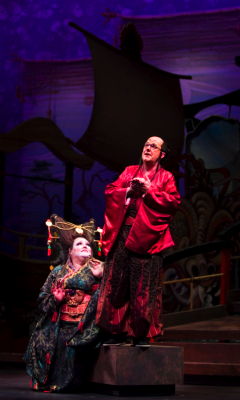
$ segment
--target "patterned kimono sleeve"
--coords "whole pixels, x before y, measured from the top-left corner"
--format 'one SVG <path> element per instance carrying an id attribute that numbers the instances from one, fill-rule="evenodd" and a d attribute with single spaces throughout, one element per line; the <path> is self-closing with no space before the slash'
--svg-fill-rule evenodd
<path id="1" fill-rule="evenodd" d="M 53 313 L 57 308 L 57 303 L 52 292 L 52 288 L 57 280 L 57 278 L 58 274 L 61 269 L 61 267 L 56 267 L 48 276 L 40 291 L 40 293 L 37 300 L 38 306 L 38 308 L 40 312 L 46 314 L 44 315 L 49 315 Z"/>

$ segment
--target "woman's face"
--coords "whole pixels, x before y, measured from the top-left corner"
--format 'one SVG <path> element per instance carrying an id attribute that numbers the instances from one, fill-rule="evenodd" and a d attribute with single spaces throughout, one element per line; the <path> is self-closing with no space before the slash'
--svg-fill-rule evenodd
<path id="1" fill-rule="evenodd" d="M 89 244 L 88 240 L 83 237 L 79 237 L 74 240 L 72 247 L 69 251 L 70 256 L 75 258 L 77 257 L 82 258 L 82 257 L 86 258 L 90 258 L 92 255 L 92 251 L 90 243 Z"/>

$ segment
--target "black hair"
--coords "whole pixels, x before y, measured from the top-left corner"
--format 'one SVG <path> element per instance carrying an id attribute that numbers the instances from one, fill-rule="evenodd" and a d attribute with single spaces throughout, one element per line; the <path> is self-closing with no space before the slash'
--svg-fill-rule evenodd
<path id="1" fill-rule="evenodd" d="M 166 144 L 165 140 L 161 148 L 161 152 L 164 152 L 165 154 L 165 158 L 167 156 L 170 151 L 170 149 L 167 143 Z"/>
<path id="2" fill-rule="evenodd" d="M 163 158 L 159 158 L 158 163 L 159 161 L 159 164 L 163 167 L 167 167 L 169 163 L 169 160 L 171 156 L 171 152 L 169 147 L 167 143 L 164 140 L 163 146 L 162 144 L 161 152 L 165 153 L 164 157 Z"/>
<path id="3" fill-rule="evenodd" d="M 51 244 L 51 252 L 50 261 L 51 265 L 55 266 L 60 265 L 64 265 L 67 261 L 70 247 L 62 243 L 57 239 L 55 240 L 53 240 Z"/>

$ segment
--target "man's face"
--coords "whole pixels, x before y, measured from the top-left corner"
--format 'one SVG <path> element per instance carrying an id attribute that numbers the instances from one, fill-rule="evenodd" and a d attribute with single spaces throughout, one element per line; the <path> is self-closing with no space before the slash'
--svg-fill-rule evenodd
<path id="1" fill-rule="evenodd" d="M 151 164 L 155 164 L 161 156 L 161 149 L 164 143 L 163 139 L 154 136 L 149 138 L 144 145 L 142 153 L 142 161 L 145 163 Z"/>
<path id="2" fill-rule="evenodd" d="M 92 256 L 92 251 L 91 246 L 87 239 L 86 239 L 83 237 L 79 237 L 74 240 L 72 248 L 69 251 L 70 256 L 77 257 L 84 257 L 88 258 Z"/>

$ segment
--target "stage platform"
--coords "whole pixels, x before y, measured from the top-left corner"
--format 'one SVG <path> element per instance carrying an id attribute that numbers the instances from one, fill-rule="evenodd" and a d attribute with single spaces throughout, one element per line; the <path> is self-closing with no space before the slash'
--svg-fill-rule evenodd
<path id="1" fill-rule="evenodd" d="M 157 382 L 155 375 L 156 370 L 159 375 L 166 373 L 167 369 L 161 366 L 162 361 L 158 360 L 158 356 L 155 357 L 156 351 L 161 351 L 166 352 L 163 350 L 152 350 L 156 347 L 180 347 L 184 354 L 184 382 L 220 382 L 227 379 L 231 381 L 240 380 L 240 314 L 230 315 L 205 321 L 198 321 L 166 328 L 165 334 L 158 343 L 153 343 L 150 349 L 133 348 L 121 346 L 117 349 L 111 348 L 100 349 L 101 354 L 105 354 L 106 363 L 99 357 L 97 364 L 100 370 L 95 370 L 93 377 L 93 383 L 102 387 L 102 389 L 107 389 L 114 386 L 117 392 L 125 385 L 127 389 L 131 386 L 137 388 L 140 382 L 140 389 L 144 389 L 145 385 L 145 380 L 148 374 L 153 389 L 160 384 L 164 390 L 163 385 L 171 385 L 165 387 L 171 392 L 173 388 L 172 385 L 178 385 L 180 381 L 176 379 L 175 383 L 167 381 Z M 19 341 L 11 339 L 10 334 L 8 343 L 6 335 L 1 340 L 0 362 L 5 363 L 9 362 L 16 365 L 23 362 L 23 351 L 26 345 Z M 124 371 L 128 371 L 127 364 L 135 359 L 141 366 L 142 375 L 138 372 L 134 371 L 134 375 L 130 375 L 132 380 L 124 375 Z M 155 351 L 152 362 L 153 375 L 150 369 L 146 367 L 143 361 L 143 355 L 145 358 L 152 353 Z M 135 366 L 130 368 L 135 370 Z M 163 375 L 160 379 L 165 379 Z"/>
<path id="2" fill-rule="evenodd" d="M 154 345 L 181 346 L 184 350 L 184 375 L 199 376 L 213 376 L 240 377 L 240 314 L 230 315 L 206 321 L 201 321 L 189 323 L 167 328 L 165 333 L 160 342 Z"/>
<path id="3" fill-rule="evenodd" d="M 228 315 L 217 318 L 213 318 L 210 320 L 203 320 L 181 324 L 174 326 L 169 327 L 165 329 L 165 333 L 163 339 L 168 341 L 171 340 L 192 340 L 190 341 L 199 340 L 225 342 L 229 341 L 234 342 L 240 342 L 240 314 L 236 314 L 234 315 Z"/>
<path id="4" fill-rule="evenodd" d="M 175 346 L 151 346 L 147 348 L 143 347 L 134 347 L 125 345 L 117 346 L 113 346 L 101 347 L 99 355 L 95 365 L 92 377 L 91 382 L 98 386 L 101 391 L 122 395 L 128 393 L 135 394 L 166 394 L 170 395 L 175 393 L 175 384 L 183 384 L 183 366 L 184 362 L 183 355 L 183 348 Z"/>

